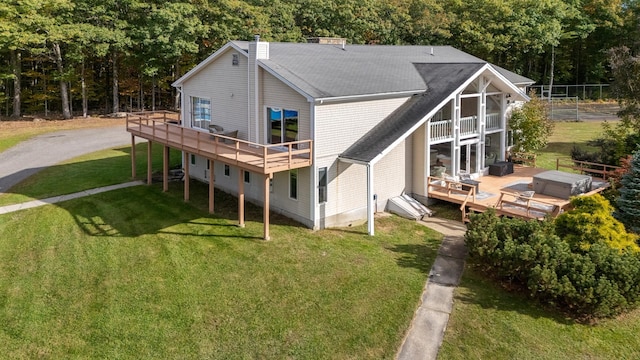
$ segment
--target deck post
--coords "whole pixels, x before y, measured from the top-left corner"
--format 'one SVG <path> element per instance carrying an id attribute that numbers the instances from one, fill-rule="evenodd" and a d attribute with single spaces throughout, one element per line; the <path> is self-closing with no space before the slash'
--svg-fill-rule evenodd
<path id="1" fill-rule="evenodd" d="M 190 198 L 190 177 L 189 173 L 190 167 L 190 158 L 189 160 L 190 155 L 188 152 L 184 152 L 184 157 L 183 161 L 184 167 L 184 202 L 188 202 Z"/>
<path id="2" fill-rule="evenodd" d="M 163 192 L 167 192 L 168 190 L 168 183 L 169 163 L 169 154 L 170 148 L 164 144 L 163 149 Z"/>
<path id="3" fill-rule="evenodd" d="M 214 186 L 215 188 L 214 180 L 215 182 L 214 175 L 214 162 L 213 160 L 209 160 L 210 164 L 209 171 L 209 213 L 213 214 L 214 212 Z"/>
<path id="4" fill-rule="evenodd" d="M 136 160 L 135 135 L 131 134 L 131 162 L 132 170 L 131 168 L 132 175 L 131 175 L 134 180 L 136 177 Z"/>
<path id="5" fill-rule="evenodd" d="M 245 227 L 244 220 L 244 177 L 243 170 L 239 168 L 238 169 L 238 214 L 239 226 L 241 227 Z"/>
<path id="6" fill-rule="evenodd" d="M 270 191 L 269 193 L 270 174 L 266 174 L 264 177 L 264 197 L 263 216 L 264 238 L 264 240 L 270 240 L 269 229 L 269 205 L 270 207 L 269 200 Z"/>
<path id="7" fill-rule="evenodd" d="M 153 165 L 152 154 L 152 141 L 148 139 L 147 150 L 147 185 L 151 185 L 152 183 L 152 169 Z"/>

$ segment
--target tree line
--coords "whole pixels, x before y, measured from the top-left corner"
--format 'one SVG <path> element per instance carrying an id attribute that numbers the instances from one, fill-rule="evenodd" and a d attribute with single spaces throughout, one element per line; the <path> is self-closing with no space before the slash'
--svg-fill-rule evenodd
<path id="1" fill-rule="evenodd" d="M 134 110 L 178 107 L 178 97 L 170 83 L 230 40 L 250 40 L 256 34 L 269 41 L 304 41 L 309 37 L 332 36 L 343 37 L 353 44 L 389 44 L 450 45 L 543 83 L 577 84 L 608 82 L 610 75 L 606 50 L 620 46 L 637 49 L 640 41 L 640 2 L 636 0 L 370 0 L 5 0 L 0 3 L 0 94 L 3 100 L 0 109 L 2 115 L 17 117 L 27 114 L 59 114 L 63 117 Z"/>

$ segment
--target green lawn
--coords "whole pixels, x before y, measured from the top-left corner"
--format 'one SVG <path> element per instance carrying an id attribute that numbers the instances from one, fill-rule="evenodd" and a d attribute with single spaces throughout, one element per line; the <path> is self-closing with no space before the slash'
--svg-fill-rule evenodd
<path id="1" fill-rule="evenodd" d="M 368 237 L 365 226 L 314 232 L 272 212 L 271 241 L 262 242 L 262 209 L 247 204 L 245 229 L 237 227 L 237 199 L 223 193 L 216 193 L 216 216 L 207 214 L 207 186 L 193 180 L 190 204 L 182 201 L 182 183 L 171 183 L 170 193 L 162 193 L 160 185 L 133 187 L 0 216 L 0 355 L 7 358 L 186 358 L 306 358 L 310 359 L 335 358 L 372 359 L 393 358 L 410 323 L 442 236 L 413 222 L 393 216 L 376 221 L 376 237 Z M 71 192 L 128 179 L 131 173 L 127 148 L 95 153 L 55 167 L 30 179 L 5 197 L 38 197 Z M 145 165 L 141 160 L 139 173 L 143 174 Z"/>
<path id="2" fill-rule="evenodd" d="M 45 169 L 11 188 L 8 193 L 0 196 L 0 206 L 71 193 L 98 187 L 111 185 L 131 181 L 131 146 L 119 148 L 103 150 L 81 156 Z M 147 171 L 146 158 L 147 146 L 145 142 L 136 145 L 137 163 L 137 177 L 145 180 Z M 152 147 L 153 154 L 153 171 L 162 172 L 162 147 L 156 146 Z M 181 152 L 172 149 L 170 154 L 171 166 L 179 165 L 181 160 Z"/>
<path id="3" fill-rule="evenodd" d="M 541 308 L 522 295 L 507 292 L 475 271 L 474 267 L 466 266 L 461 285 L 455 290 L 454 307 L 438 359 L 640 359 L 640 309 L 616 319 L 606 320 L 594 325 L 576 323 L 552 311 Z"/>
<path id="4" fill-rule="evenodd" d="M 559 157 L 566 157 L 570 155 L 571 149 L 575 146 L 586 149 L 595 150 L 595 149 L 586 145 L 587 141 L 592 140 L 598 137 L 602 134 L 602 121 L 590 121 L 586 122 L 556 122 L 553 133 L 549 140 L 548 146 L 544 149 L 538 152 L 537 163 L 537 167 L 552 169 L 556 169 L 556 159 Z"/>
<path id="5" fill-rule="evenodd" d="M 522 294 L 508 292 L 468 265 L 463 275 L 461 285 L 455 290 L 454 309 L 448 324 L 439 359 L 640 359 L 640 309 L 615 319 L 605 320 L 593 325 L 576 323 L 549 309 L 542 308 Z M 538 166 L 555 169 L 555 158 L 567 156 L 574 145 L 586 148 L 586 141 L 596 138 L 601 132 L 601 122 L 558 122 L 548 147 L 538 155 Z"/>

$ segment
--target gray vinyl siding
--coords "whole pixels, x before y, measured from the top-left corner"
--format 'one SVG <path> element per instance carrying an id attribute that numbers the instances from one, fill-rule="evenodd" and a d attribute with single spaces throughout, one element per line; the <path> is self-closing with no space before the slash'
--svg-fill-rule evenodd
<path id="1" fill-rule="evenodd" d="M 310 105 L 304 97 L 267 72 L 261 69 L 259 73 L 260 83 L 260 108 L 258 126 L 261 143 L 266 143 L 267 115 L 267 107 L 276 107 L 298 111 L 298 140 L 307 140 L 311 138 L 310 123 Z M 303 218 L 307 224 L 313 225 L 313 218 L 311 212 L 311 199 L 312 191 L 310 178 L 312 167 L 298 169 L 298 198 L 294 200 L 289 197 L 289 171 L 274 174 L 273 185 L 273 191 L 271 199 L 272 208 L 299 221 Z"/>
<path id="2" fill-rule="evenodd" d="M 315 105 L 316 130 L 315 143 L 316 162 L 314 168 L 327 167 L 327 203 L 318 206 L 320 221 L 319 227 L 345 226 L 361 222 L 366 219 L 367 193 L 366 166 L 346 163 L 338 160 L 338 156 L 373 127 L 385 118 L 399 106 L 407 100 L 407 98 L 389 99 L 358 102 Z M 383 211 L 387 200 L 392 194 L 399 195 L 411 180 L 405 176 L 405 142 L 403 142 L 374 167 L 374 190 L 379 195 L 378 210 Z M 384 160 L 391 155 L 391 160 Z"/>
<path id="3" fill-rule="evenodd" d="M 182 89 L 184 95 L 183 114 L 185 126 L 189 126 L 192 112 L 191 97 L 199 97 L 211 100 L 211 123 L 222 126 L 225 131 L 239 130 L 238 137 L 247 140 L 248 132 L 248 104 L 247 67 L 247 57 L 239 53 L 234 48 L 229 48 L 213 62 L 203 69 L 195 76 L 184 82 Z M 240 62 L 239 66 L 232 66 L 232 60 L 233 54 L 237 54 Z"/>
<path id="4" fill-rule="evenodd" d="M 298 140 L 306 140 L 311 139 L 310 122 L 310 105 L 306 98 L 301 95 L 297 92 L 272 75 L 261 69 L 261 82 L 262 86 L 260 100 L 260 112 L 261 120 L 259 124 L 261 135 L 261 143 L 266 143 L 266 139 L 265 132 L 267 128 L 267 107 L 276 107 L 285 109 L 298 111 L 299 120 L 298 121 Z"/>
<path id="5" fill-rule="evenodd" d="M 289 199 L 289 172 L 286 171 L 274 174 L 272 186 L 272 191 L 270 194 L 270 205 L 271 211 L 280 213 L 297 221 L 309 227 L 313 227 L 313 222 L 310 218 L 309 211 L 309 202 L 308 200 L 311 189 L 309 179 L 311 168 L 298 169 L 298 200 Z M 229 176 L 224 176 L 224 163 L 215 160 L 214 165 L 215 187 L 216 188 L 234 195 L 238 194 L 238 176 L 243 176 L 237 167 L 230 166 L 230 172 Z M 245 199 L 260 206 L 263 206 L 263 198 L 264 175 L 260 174 L 250 173 L 250 184 L 244 183 Z M 208 176 L 209 172 L 206 168 L 206 159 L 196 155 L 196 165 L 190 165 L 190 177 L 204 182 L 209 182 Z"/>
<path id="6" fill-rule="evenodd" d="M 380 160 L 374 167 L 374 192 L 377 196 L 377 211 L 384 211 L 388 200 L 404 193 L 410 194 L 412 191 L 412 176 L 411 172 L 412 166 L 412 142 L 410 136 L 407 140 L 402 142 Z"/>
<path id="7" fill-rule="evenodd" d="M 345 103 L 334 103 L 330 104 L 316 105 L 315 110 L 316 126 L 315 143 L 316 157 L 332 156 L 336 156 L 344 151 L 407 100 L 409 98 L 396 98 L 394 99 L 376 100 Z"/>

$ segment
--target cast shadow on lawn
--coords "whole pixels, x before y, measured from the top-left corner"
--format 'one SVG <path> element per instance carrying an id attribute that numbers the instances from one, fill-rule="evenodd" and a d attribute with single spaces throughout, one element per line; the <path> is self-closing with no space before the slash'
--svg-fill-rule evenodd
<path id="1" fill-rule="evenodd" d="M 237 228 L 238 216 L 238 199 L 217 189 L 215 193 L 215 214 L 208 214 L 208 186 L 196 180 L 191 180 L 190 203 L 183 202 L 184 183 L 180 181 L 170 183 L 169 193 L 162 192 L 162 185 L 140 186 L 106 192 L 59 203 L 54 205 L 69 212 L 83 232 L 92 236 L 139 236 L 145 234 L 156 234 L 171 226 L 182 224 L 186 224 L 198 231 L 191 234 L 187 231 L 185 235 L 210 236 L 223 236 L 253 239 L 262 239 L 262 228 L 260 224 L 258 233 L 252 223 L 262 223 L 262 208 L 245 202 L 245 220 L 247 228 Z M 123 153 L 99 159 L 80 161 L 50 167 L 43 173 L 36 174 L 8 190 L 6 200 L 12 200 L 12 194 L 40 199 L 83 191 L 89 189 L 131 181 L 131 173 L 130 146 L 110 150 Z M 137 173 L 139 178 L 146 179 L 146 143 L 136 145 L 137 161 Z M 270 223 L 274 225 L 301 226 L 301 224 L 271 211 Z M 161 146 L 154 146 L 153 171 L 160 171 L 162 166 Z M 172 164 L 180 161 L 179 153 L 172 153 Z M 209 226 L 227 230 L 212 230 Z"/>
<path id="2" fill-rule="evenodd" d="M 422 244 L 404 244 L 396 245 L 388 249 L 399 254 L 396 261 L 402 267 L 417 269 L 424 274 L 429 274 L 433 263 L 437 255 L 440 244 L 440 242 L 430 241 L 428 243 Z"/>
<path id="3" fill-rule="evenodd" d="M 515 289 L 507 290 L 472 267 L 468 265 L 465 268 L 462 280 L 455 294 L 454 301 L 478 306 L 484 309 L 493 310 L 503 312 L 515 312 L 535 319 L 542 318 L 550 319 L 559 324 L 566 325 L 573 325 L 578 322 L 562 314 L 553 308 L 547 307 L 528 297 L 523 292 L 527 289 Z"/>
<path id="4" fill-rule="evenodd" d="M 216 192 L 215 214 L 208 214 L 207 199 L 198 195 L 202 188 L 207 189 L 206 185 L 192 180 L 191 189 L 192 201 L 187 203 L 183 201 L 183 182 L 171 183 L 168 193 L 162 192 L 161 185 L 140 186 L 112 191 L 57 204 L 57 206 L 66 210 L 73 216 L 78 226 L 87 234 L 93 236 L 135 237 L 147 234 L 167 234 L 206 237 L 218 237 L 252 239 L 262 239 L 262 226 L 249 228 L 249 223 L 262 223 L 262 209 L 250 203 L 245 204 L 245 216 L 246 228 L 237 227 L 237 198 L 222 192 Z M 271 214 L 271 225 L 302 226 L 292 220 L 276 214 Z"/>

